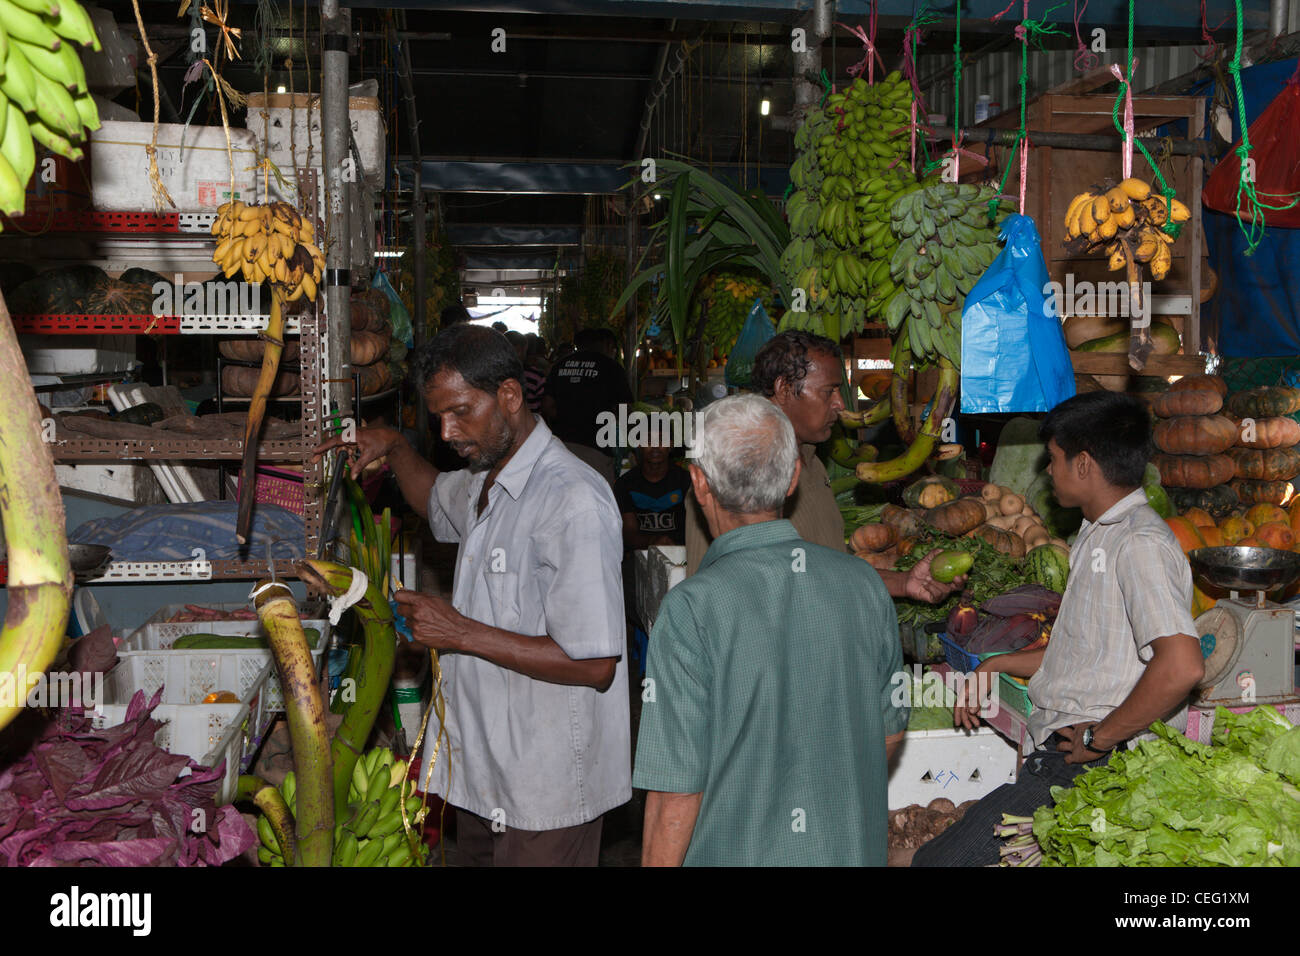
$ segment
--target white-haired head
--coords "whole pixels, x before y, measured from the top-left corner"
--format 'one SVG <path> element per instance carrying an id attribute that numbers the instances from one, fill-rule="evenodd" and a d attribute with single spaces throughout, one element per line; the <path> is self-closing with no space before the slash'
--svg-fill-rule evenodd
<path id="1" fill-rule="evenodd" d="M 712 494 L 722 509 L 734 514 L 781 513 L 798 461 L 798 446 L 789 418 L 770 401 L 757 395 L 749 394 L 728 397 L 707 406 L 700 415 L 695 442 L 695 463 L 704 474 Z"/>

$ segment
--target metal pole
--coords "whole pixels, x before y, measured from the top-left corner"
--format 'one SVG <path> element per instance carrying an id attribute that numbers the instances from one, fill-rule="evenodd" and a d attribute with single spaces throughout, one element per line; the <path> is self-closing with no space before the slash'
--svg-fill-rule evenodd
<path id="1" fill-rule="evenodd" d="M 331 239 L 325 251 L 326 267 L 323 277 L 329 341 L 326 370 L 339 413 L 345 417 L 352 415 L 356 396 L 352 396 L 350 353 L 351 228 L 347 190 L 352 184 L 343 180 L 344 164 L 349 152 L 348 47 L 350 32 L 350 12 L 339 5 L 338 0 L 322 0 L 321 11 L 323 33 L 322 54 L 322 114 L 323 168 L 326 190 L 326 212 L 328 231 Z"/>
<path id="2" fill-rule="evenodd" d="M 1282 35 L 1287 32 L 1287 26 L 1289 15 L 1289 0 L 1270 0 L 1268 34 L 1271 39 Z"/>
<path id="3" fill-rule="evenodd" d="M 422 156 L 418 119 L 412 81 L 409 35 L 406 31 L 406 10 L 398 11 L 396 28 L 401 31 L 400 51 L 398 70 L 410 131 L 410 150 L 413 173 L 412 234 L 411 252 L 414 282 L 413 297 L 413 329 L 414 345 L 417 349 L 424 343 L 429 319 L 426 313 L 427 300 L 426 223 L 427 208 L 422 183 Z M 419 450 L 425 453 L 428 440 L 428 411 L 423 401 L 416 401 L 416 430 Z"/>
<path id="4" fill-rule="evenodd" d="M 794 79 L 796 127 L 801 124 L 807 113 L 816 106 L 820 98 L 820 86 L 812 79 L 819 76 L 822 65 L 821 44 L 831 34 L 831 0 L 814 0 L 813 8 L 800 24 L 806 32 L 804 51 L 794 53 Z"/>

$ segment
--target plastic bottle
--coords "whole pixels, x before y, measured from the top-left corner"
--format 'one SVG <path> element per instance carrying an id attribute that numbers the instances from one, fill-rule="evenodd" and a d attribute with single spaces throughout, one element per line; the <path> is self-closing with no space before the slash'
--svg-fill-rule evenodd
<path id="1" fill-rule="evenodd" d="M 977 98 L 974 109 L 974 122 L 977 124 L 984 122 L 989 118 L 989 108 L 991 97 L 989 94 L 980 94 Z"/>

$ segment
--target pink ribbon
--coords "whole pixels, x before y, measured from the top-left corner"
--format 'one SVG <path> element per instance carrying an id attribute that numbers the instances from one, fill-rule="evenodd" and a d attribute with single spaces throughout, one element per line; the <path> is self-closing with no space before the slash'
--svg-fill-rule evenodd
<path id="1" fill-rule="evenodd" d="M 861 61 L 847 68 L 848 74 L 855 77 L 860 77 L 865 70 L 868 74 L 869 82 L 874 84 L 874 65 L 879 60 L 883 72 L 884 63 L 871 37 L 861 25 L 851 28 L 844 24 L 837 21 L 837 25 L 841 27 L 859 39 L 863 45 L 864 55 Z"/>
<path id="2" fill-rule="evenodd" d="M 1020 167 L 1019 174 L 1020 178 L 1019 187 L 1019 214 L 1025 215 L 1025 202 L 1027 179 L 1027 161 L 1029 142 L 1027 137 L 1020 143 Z"/>
<path id="3" fill-rule="evenodd" d="M 1123 73 L 1118 64 L 1111 64 L 1110 68 L 1113 76 L 1123 84 L 1125 89 L 1124 132 L 1124 148 L 1122 152 L 1122 163 L 1123 179 L 1129 179 L 1131 175 L 1134 135 L 1134 123 L 1132 101 L 1132 87 L 1131 82 L 1126 81 Z M 1138 61 L 1134 60 L 1134 68 Z"/>

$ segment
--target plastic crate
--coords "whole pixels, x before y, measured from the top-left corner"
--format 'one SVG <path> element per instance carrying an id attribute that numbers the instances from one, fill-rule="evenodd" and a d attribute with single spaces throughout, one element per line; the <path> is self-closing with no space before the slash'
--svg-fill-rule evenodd
<path id="1" fill-rule="evenodd" d="M 1006 674 L 1001 674 L 999 683 L 1000 705 L 1005 706 L 1026 718 L 1032 713 L 1033 706 L 1028 697 L 1027 686 L 1021 684 Z"/>
<path id="2" fill-rule="evenodd" d="M 1006 652 L 998 651 L 977 655 L 969 652 L 962 648 L 954 642 L 944 633 L 939 636 L 945 652 L 945 662 L 955 669 L 965 673 L 973 672 L 981 662 Z"/>
<path id="3" fill-rule="evenodd" d="M 247 673 L 255 667 L 271 664 L 271 674 L 266 686 L 266 712 L 272 714 L 284 711 L 283 695 L 269 650 L 173 650 L 172 645 L 176 638 L 186 634 L 203 633 L 237 636 L 252 636 L 264 633 L 257 620 L 170 622 L 166 619 L 184 610 L 184 605 L 169 605 L 161 608 L 138 629 L 126 638 L 118 652 L 123 660 L 140 654 L 156 662 L 150 666 L 164 668 L 169 666 L 162 660 L 172 655 L 193 659 L 196 663 L 185 666 L 205 667 L 204 661 L 221 658 L 238 661 L 239 673 Z M 312 653 L 313 662 L 319 672 L 322 656 L 330 638 L 331 628 L 327 619 L 302 619 L 304 628 L 314 628 L 321 634 Z M 222 610 L 245 609 L 245 604 L 217 604 L 209 606 Z M 238 693 L 243 697 L 243 689 L 223 688 Z"/>
<path id="4" fill-rule="evenodd" d="M 927 805 L 933 800 L 944 796 L 955 804 L 983 797 L 1001 785 L 1015 782 L 1017 756 L 1015 748 L 991 728 L 980 728 L 972 732 L 959 729 L 918 731 L 907 732 L 893 765 L 888 782 L 888 807 L 892 810 L 914 805 Z"/>
<path id="5" fill-rule="evenodd" d="M 251 714 L 247 704 L 178 704 L 160 703 L 151 716 L 164 723 L 155 736 L 156 744 L 171 753 L 184 755 L 204 766 L 215 767 L 225 763 L 223 778 L 218 790 L 216 802 L 220 805 L 231 803 L 235 795 L 244 752 L 251 734 Z M 126 716 L 127 704 L 101 703 L 93 712 L 92 725 L 97 728 L 110 727 L 122 723 Z"/>
<path id="6" fill-rule="evenodd" d="M 258 466 L 256 472 L 255 501 L 260 503 L 275 504 L 297 515 L 305 515 L 304 496 L 304 483 L 301 473 L 263 466 Z M 236 496 L 242 495 L 242 472 L 241 474 Z"/>
<path id="7" fill-rule="evenodd" d="M 259 660 L 244 652 L 171 652 L 119 655 L 120 661 L 105 677 L 104 702 L 125 707 L 136 691 L 143 691 L 149 698 L 161 688 L 163 692 L 162 704 L 204 706 L 204 697 L 221 690 L 235 693 L 249 712 L 249 730 L 237 758 L 250 761 L 275 713 L 268 705 L 267 685 L 275 667 L 266 657 Z"/>

